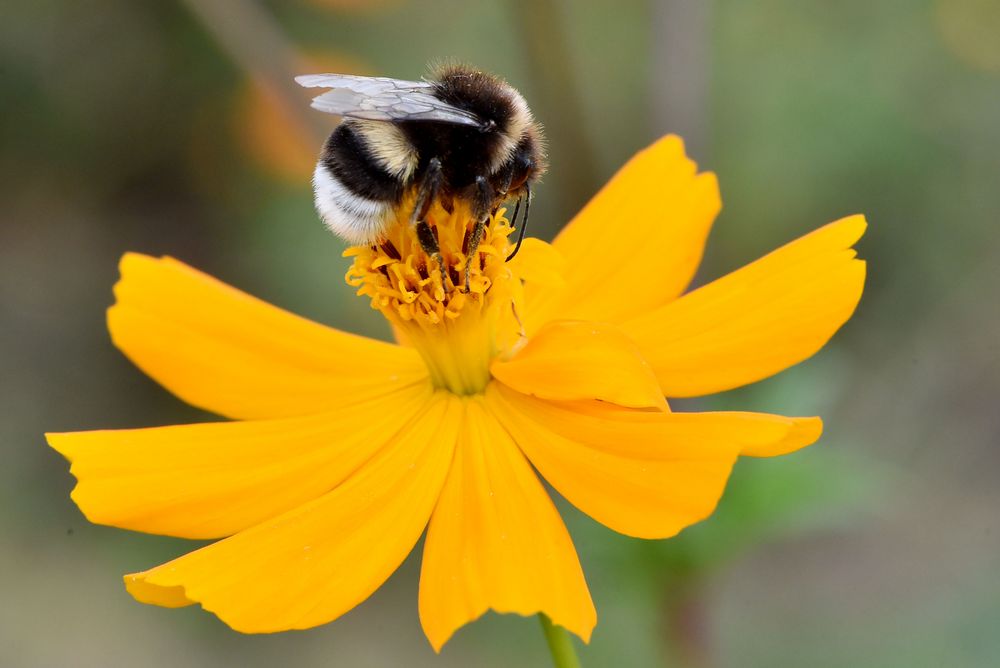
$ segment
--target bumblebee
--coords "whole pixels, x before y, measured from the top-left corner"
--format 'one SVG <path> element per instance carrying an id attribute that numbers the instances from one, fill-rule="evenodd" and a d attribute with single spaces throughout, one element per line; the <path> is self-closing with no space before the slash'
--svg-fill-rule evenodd
<path id="1" fill-rule="evenodd" d="M 466 66 L 450 66 L 424 82 L 334 74 L 303 75 L 295 78 L 303 87 L 331 89 L 312 99 L 312 108 L 345 117 L 325 143 L 313 175 L 316 209 L 327 227 L 351 244 L 376 244 L 394 220 L 405 196 L 415 193 L 415 205 L 409 219 L 426 254 L 440 256 L 436 236 L 425 217 L 435 199 L 451 212 L 458 200 L 468 204 L 475 222 L 467 243 L 470 258 L 480 243 L 488 218 L 506 200 L 518 200 L 511 222 L 514 226 L 523 201 L 524 207 L 518 242 L 508 261 L 517 253 L 527 220 L 532 183 L 543 174 L 546 166 L 542 133 L 521 94 L 501 79 Z"/>

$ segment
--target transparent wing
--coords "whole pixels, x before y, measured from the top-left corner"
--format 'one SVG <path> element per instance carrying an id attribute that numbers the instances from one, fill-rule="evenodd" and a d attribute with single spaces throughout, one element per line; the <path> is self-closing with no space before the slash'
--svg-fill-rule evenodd
<path id="1" fill-rule="evenodd" d="M 380 77 L 369 77 L 333 74 L 300 75 L 294 79 L 304 87 L 330 88 L 330 90 L 314 98 L 311 106 L 319 111 L 359 119 L 386 121 L 435 121 L 474 126 L 482 126 L 482 120 L 472 113 L 441 101 L 432 95 L 433 84 L 422 81 L 409 81 Z"/>

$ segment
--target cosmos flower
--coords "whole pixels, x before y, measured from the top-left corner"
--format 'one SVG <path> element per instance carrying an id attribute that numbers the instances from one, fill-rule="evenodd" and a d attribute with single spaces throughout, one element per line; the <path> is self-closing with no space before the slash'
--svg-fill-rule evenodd
<path id="1" fill-rule="evenodd" d="M 351 248 L 347 281 L 391 322 L 399 345 L 342 333 L 268 305 L 172 259 L 126 254 L 108 320 L 113 342 L 145 372 L 183 400 L 234 421 L 130 430 L 48 434 L 49 444 L 69 459 L 78 482 L 71 496 L 92 522 L 151 533 L 218 541 L 152 569 L 124 576 L 126 589 L 139 601 L 169 607 L 199 604 L 239 632 L 268 632 L 308 628 L 334 620 L 369 597 L 403 561 L 425 530 L 418 612 L 429 642 L 438 651 L 457 629 L 489 610 L 526 615 L 540 612 L 587 641 L 597 618 L 571 538 L 538 475 L 576 507 L 616 532 L 647 539 L 668 538 L 714 511 L 736 457 L 785 454 L 814 442 L 822 432 L 820 419 L 742 412 L 672 412 L 664 398 L 697 396 L 734 388 L 774 374 L 816 353 L 851 315 L 863 290 L 865 267 L 851 248 L 866 228 L 861 215 L 833 222 L 730 274 L 685 294 L 720 202 L 714 174 L 698 172 L 679 139 L 670 135 L 634 157 L 550 245 L 531 238 L 509 263 L 511 228 L 502 211 L 495 215 L 472 263 L 470 290 L 465 292 L 463 242 L 472 222 L 466 209 L 431 209 L 442 257 L 426 257 L 404 217 L 380 246 Z"/>

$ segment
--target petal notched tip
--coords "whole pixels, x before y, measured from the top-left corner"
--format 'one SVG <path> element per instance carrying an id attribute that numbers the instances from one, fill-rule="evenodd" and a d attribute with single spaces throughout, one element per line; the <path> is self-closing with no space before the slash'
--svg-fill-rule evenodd
<path id="1" fill-rule="evenodd" d="M 47 432 L 43 435 L 46 440 L 48 446 L 57 452 L 69 461 L 72 462 L 71 450 L 70 445 L 71 441 L 65 438 L 66 434 L 61 432 Z"/>
<path id="2" fill-rule="evenodd" d="M 184 586 L 161 586 L 148 582 L 146 572 L 123 575 L 123 580 L 127 591 L 138 602 L 170 608 L 184 607 L 198 602 L 187 597 Z"/>
<path id="3" fill-rule="evenodd" d="M 853 214 L 831 222 L 825 228 L 837 228 L 841 232 L 843 241 L 843 248 L 852 247 L 864 234 L 868 226 L 867 220 L 865 214 Z"/>
<path id="4" fill-rule="evenodd" d="M 816 442 L 822 434 L 823 428 L 823 421 L 818 417 L 793 417 L 788 419 L 790 423 L 789 429 L 782 438 L 774 441 L 745 446 L 741 451 L 740 455 L 755 457 L 769 457 L 789 454 L 812 444 Z"/>

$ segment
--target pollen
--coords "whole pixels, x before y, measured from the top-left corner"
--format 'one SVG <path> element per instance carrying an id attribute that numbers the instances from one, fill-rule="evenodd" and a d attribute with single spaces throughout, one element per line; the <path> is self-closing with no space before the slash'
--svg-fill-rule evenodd
<path id="1" fill-rule="evenodd" d="M 470 253 L 470 244 L 475 222 L 467 206 L 458 201 L 450 213 L 437 201 L 428 212 L 427 221 L 440 251 L 432 255 L 425 251 L 410 220 L 411 207 L 403 206 L 383 238 L 371 245 L 350 247 L 344 254 L 354 260 L 344 279 L 389 320 L 399 339 L 416 347 L 427 363 L 436 385 L 460 394 L 474 394 L 482 391 L 489 379 L 489 362 L 505 348 L 516 325 L 515 295 L 520 281 L 506 261 L 511 249 L 510 236 L 513 230 L 503 208 L 491 215 L 479 246 Z"/>

